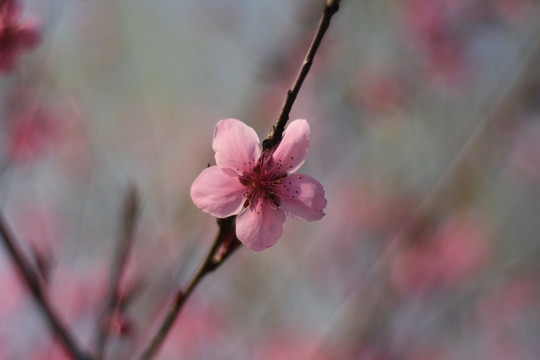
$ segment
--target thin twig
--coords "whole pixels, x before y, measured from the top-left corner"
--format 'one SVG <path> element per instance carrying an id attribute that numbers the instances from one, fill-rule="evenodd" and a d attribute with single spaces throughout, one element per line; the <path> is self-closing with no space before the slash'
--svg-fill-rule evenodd
<path id="1" fill-rule="evenodd" d="M 185 302 L 199 282 L 209 273 L 218 268 L 238 247 L 240 243 L 235 234 L 235 216 L 224 219 L 218 219 L 220 231 L 215 241 L 199 269 L 194 275 L 185 288 L 177 292 L 173 303 L 164 321 L 140 359 L 149 360 L 155 355 L 165 338 L 168 332 L 181 310 Z M 300 70 L 292 87 L 287 93 L 286 100 L 278 119 L 267 138 L 263 143 L 263 149 L 268 150 L 278 145 L 282 138 L 285 127 L 289 118 L 289 114 L 302 85 L 311 67 L 313 60 L 332 17 L 338 11 L 340 0 L 327 0 L 323 9 L 323 13 L 315 34 Z"/>
<path id="2" fill-rule="evenodd" d="M 286 100 L 276 123 L 272 129 L 266 140 L 263 141 L 263 149 L 268 150 L 278 145 L 282 138 L 285 127 L 289 119 L 290 112 L 302 85 L 309 72 L 315 56 L 324 35 L 330 24 L 330 21 L 332 17 L 339 9 L 340 0 L 327 0 L 323 9 L 323 13 L 312 41 L 300 70 L 294 83 L 290 90 L 287 93 Z"/>
<path id="3" fill-rule="evenodd" d="M 231 243 L 239 244 L 235 234 L 235 216 L 224 219 L 218 219 L 218 223 L 220 227 L 219 232 L 214 242 L 201 266 L 191 279 L 185 289 L 178 290 L 170 309 L 164 321 L 146 349 L 140 359 L 143 360 L 150 360 L 157 352 L 186 301 L 200 281 L 209 273 L 213 271 L 219 267 L 238 246 L 230 246 Z M 218 258 L 214 256 L 220 252 L 223 244 L 230 250 L 226 250 L 225 255 Z"/>
<path id="4" fill-rule="evenodd" d="M 134 229 L 139 210 L 139 200 L 136 188 L 132 185 L 128 191 L 125 201 L 123 212 L 122 230 L 119 239 L 111 267 L 111 271 L 109 284 L 100 323 L 98 329 L 96 347 L 96 360 L 102 359 L 110 331 L 108 325 L 110 317 L 119 307 L 120 303 L 119 292 L 119 287 L 121 279 L 132 243 Z"/>
<path id="5" fill-rule="evenodd" d="M 92 360 L 92 356 L 81 348 L 73 336 L 60 319 L 53 309 L 45 293 L 44 293 L 37 274 L 30 264 L 24 256 L 18 246 L 15 238 L 4 219 L 3 215 L 0 211 L 0 233 L 4 243 L 16 266 L 30 291 L 39 305 L 49 325 L 54 333 L 59 339 L 65 352 L 74 359 L 79 360 Z"/>

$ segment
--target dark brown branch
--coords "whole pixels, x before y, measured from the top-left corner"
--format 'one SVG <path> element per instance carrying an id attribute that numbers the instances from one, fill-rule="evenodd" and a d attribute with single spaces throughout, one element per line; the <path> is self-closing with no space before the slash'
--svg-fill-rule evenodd
<path id="1" fill-rule="evenodd" d="M 273 127 L 266 140 L 263 141 L 263 149 L 268 150 L 278 145 L 282 138 L 285 127 L 289 119 L 290 112 L 302 85 L 309 72 L 315 56 L 324 35 L 330 24 L 330 21 L 332 17 L 339 9 L 340 0 L 327 0 L 323 9 L 323 13 L 312 41 L 300 70 L 294 83 L 290 90 L 288 90 L 285 103 L 279 116 L 277 122 Z"/>
<path id="2" fill-rule="evenodd" d="M 22 277 L 26 285 L 31 292 L 34 298 L 39 305 L 50 327 L 54 333 L 59 339 L 65 352 L 74 359 L 79 360 L 92 360 L 92 356 L 81 349 L 76 340 L 66 327 L 52 308 L 45 293 L 44 293 L 37 274 L 25 257 L 19 248 L 13 234 L 5 221 L 2 213 L 0 211 L 0 233 L 9 253 Z"/>
<path id="3" fill-rule="evenodd" d="M 105 297 L 104 307 L 98 328 L 96 348 L 96 360 L 102 359 L 110 331 L 108 326 L 111 315 L 120 308 L 119 286 L 132 243 L 134 229 L 139 211 L 139 198 L 135 186 L 131 186 L 128 191 L 124 204 L 122 226 L 121 234 L 118 240 L 117 246 L 111 267 L 111 271 L 106 298 Z"/>
<path id="4" fill-rule="evenodd" d="M 159 329 L 144 352 L 140 359 L 143 360 L 150 360 L 157 352 L 186 301 L 200 281 L 209 273 L 218 268 L 230 255 L 236 249 L 240 243 L 236 237 L 235 232 L 235 221 L 236 215 L 225 219 L 218 219 L 219 232 L 213 244 L 201 266 L 191 279 L 186 287 L 177 291 L 173 302 L 168 313 Z"/>
<path id="5" fill-rule="evenodd" d="M 209 273 L 217 268 L 239 247 L 240 243 L 235 234 L 235 216 L 224 219 L 218 219 L 220 230 L 215 241 L 199 269 L 194 275 L 185 288 L 177 292 L 173 303 L 164 321 L 140 359 L 149 360 L 156 354 L 185 302 L 199 282 Z M 263 141 L 263 149 L 268 150 L 278 145 L 282 138 L 285 127 L 289 118 L 289 114 L 302 85 L 311 67 L 313 60 L 332 17 L 338 11 L 340 0 L 327 0 L 324 7 L 322 16 L 299 73 L 292 87 L 287 93 L 286 100 L 278 119 L 267 139 Z"/>

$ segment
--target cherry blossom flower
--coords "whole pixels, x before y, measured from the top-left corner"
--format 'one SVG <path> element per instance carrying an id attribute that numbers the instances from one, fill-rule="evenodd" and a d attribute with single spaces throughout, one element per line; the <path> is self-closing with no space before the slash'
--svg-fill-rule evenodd
<path id="1" fill-rule="evenodd" d="M 0 73 L 6 73 L 13 69 L 16 57 L 23 51 L 35 47 L 39 41 L 39 36 L 35 22 L 30 20 L 22 22 L 19 19 L 21 12 L 20 6 L 17 0 L 5 0 L 0 2 Z"/>
<path id="2" fill-rule="evenodd" d="M 308 152 L 310 128 L 306 120 L 295 120 L 287 128 L 281 142 L 276 148 L 263 152 L 258 137 L 253 129 L 236 119 L 227 119 L 219 121 L 214 131 L 213 148 L 215 152 L 216 166 L 209 167 L 202 172 L 193 183 L 191 190 L 191 196 L 195 205 L 205 212 L 219 218 L 237 215 L 236 224 L 236 234 L 239 240 L 250 249 L 259 251 L 274 245 L 282 234 L 286 215 L 298 220 L 313 221 L 321 219 L 324 215 L 323 210 L 327 203 L 322 185 L 312 177 L 302 174 L 293 174 L 303 163 Z"/>

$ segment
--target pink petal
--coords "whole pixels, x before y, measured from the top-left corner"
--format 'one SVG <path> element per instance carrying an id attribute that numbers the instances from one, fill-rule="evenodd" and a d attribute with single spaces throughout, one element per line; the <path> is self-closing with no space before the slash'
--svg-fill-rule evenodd
<path id="1" fill-rule="evenodd" d="M 191 194 L 192 200 L 197 207 L 206 212 L 216 217 L 221 218 L 227 217 L 237 213 L 241 210 L 244 200 L 243 194 L 246 190 L 245 186 L 240 183 L 237 173 L 229 169 L 223 169 L 216 166 L 212 166 L 204 170 L 195 180 L 191 188 Z"/>
<path id="2" fill-rule="evenodd" d="M 306 120 L 302 119 L 299 119 L 292 122 L 286 129 L 282 140 L 273 154 L 272 157 L 275 162 L 280 164 L 283 169 L 288 173 L 293 173 L 304 163 L 309 147 L 309 136 L 310 128 Z"/>
<path id="3" fill-rule="evenodd" d="M 254 130 L 240 121 L 235 119 L 226 119 L 218 122 L 215 128 L 213 142 L 212 146 L 215 152 L 216 164 L 220 167 L 230 168 L 240 173 L 248 172 L 258 159 L 261 152 L 261 148 L 258 136 Z"/>
<path id="4" fill-rule="evenodd" d="M 307 175 L 301 174 L 292 174 L 283 179 L 280 185 L 278 195 L 281 201 L 280 205 L 284 210 L 287 215 L 295 219 L 307 221 L 312 221 L 319 220 L 325 215 L 323 211 L 327 204 L 327 200 L 325 199 L 323 186 L 315 179 Z"/>
<path id="5" fill-rule="evenodd" d="M 238 238 L 244 245 L 253 250 L 258 251 L 263 250 L 274 245 L 281 236 L 283 232 L 283 227 L 286 217 L 284 212 L 281 208 L 277 208 L 267 201 L 261 200 L 254 206 L 250 206 L 238 215 L 236 221 L 236 233 Z"/>

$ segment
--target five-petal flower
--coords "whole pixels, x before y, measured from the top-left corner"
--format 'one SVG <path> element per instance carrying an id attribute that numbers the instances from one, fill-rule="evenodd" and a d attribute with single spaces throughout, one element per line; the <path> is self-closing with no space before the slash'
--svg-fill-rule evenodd
<path id="1" fill-rule="evenodd" d="M 235 118 L 218 121 L 214 132 L 213 147 L 215 152 L 216 166 L 207 167 L 197 178 L 191 188 L 191 197 L 196 206 L 208 213 L 219 218 L 236 215 L 236 234 L 239 240 L 250 249 L 259 251 L 274 245 L 282 234 L 286 215 L 299 220 L 312 221 L 321 219 L 324 215 L 323 210 L 327 203 L 322 185 L 312 177 L 302 174 L 293 174 L 304 162 L 309 146 L 309 126 L 306 120 L 294 120 L 287 128 L 279 145 L 274 149 L 263 151 L 256 132 L 250 127 Z"/>

